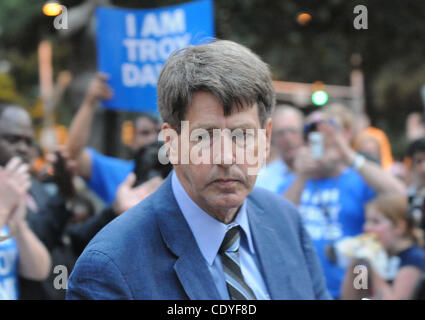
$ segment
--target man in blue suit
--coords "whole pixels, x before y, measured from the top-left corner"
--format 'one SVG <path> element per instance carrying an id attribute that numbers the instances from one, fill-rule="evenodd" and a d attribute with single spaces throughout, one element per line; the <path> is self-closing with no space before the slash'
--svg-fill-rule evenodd
<path id="1" fill-rule="evenodd" d="M 158 106 L 164 123 L 162 128 L 168 158 L 175 168 L 159 189 L 139 204 L 117 218 L 96 235 L 80 257 L 69 280 L 67 299 L 231 299 L 235 300 L 258 299 L 329 299 L 317 256 L 295 207 L 281 197 L 254 186 L 259 166 L 264 162 L 270 146 L 271 122 L 270 115 L 274 107 L 275 95 L 268 66 L 249 49 L 230 41 L 216 41 L 209 44 L 186 48 L 172 55 L 164 66 L 158 81 Z"/>

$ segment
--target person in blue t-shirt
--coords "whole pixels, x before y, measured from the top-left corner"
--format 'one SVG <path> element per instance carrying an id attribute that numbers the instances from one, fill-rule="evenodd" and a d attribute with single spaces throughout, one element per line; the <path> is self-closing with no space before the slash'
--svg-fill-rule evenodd
<path id="1" fill-rule="evenodd" d="M 295 179 L 292 184 L 283 191 L 285 197 L 297 205 L 304 220 L 304 224 L 312 239 L 323 267 L 329 291 L 334 298 L 339 298 L 341 283 L 345 273 L 344 268 L 338 264 L 334 245 L 346 237 L 353 236 L 361 233 L 364 220 L 364 206 L 378 194 L 388 192 L 405 193 L 405 186 L 389 173 L 385 172 L 377 165 L 357 154 L 349 147 L 348 136 L 343 130 L 342 120 L 335 116 L 321 112 L 316 112 L 307 118 L 305 129 L 305 140 L 308 141 L 308 135 L 312 132 L 320 133 L 322 140 L 322 155 L 318 149 L 314 150 L 306 146 L 299 148 L 294 164 Z M 316 157 L 312 157 L 317 151 Z"/>
<path id="2" fill-rule="evenodd" d="M 108 205 L 112 204 L 118 187 L 135 168 L 135 163 L 131 160 L 129 161 L 104 155 L 91 148 L 86 147 L 87 142 L 90 134 L 91 124 L 94 116 L 96 103 L 102 100 L 106 100 L 111 98 L 113 93 L 110 87 L 106 84 L 107 76 L 98 72 L 93 79 L 87 93 L 82 105 L 75 116 L 70 127 L 69 138 L 67 145 L 71 158 L 77 160 L 76 165 L 77 173 L 85 179 L 92 190 Z M 134 129 L 133 139 L 130 147 L 133 153 L 135 153 L 144 147 L 157 140 L 159 131 L 159 123 L 157 119 L 149 114 L 141 113 L 134 121 L 133 125 Z"/>
<path id="3" fill-rule="evenodd" d="M 16 242 L 13 238 L 9 238 L 2 241 L 0 239 L 0 300 L 19 300 L 18 289 L 18 247 Z M 3 226 L 0 230 L 0 237 L 4 238 L 11 232 L 7 226 Z"/>
<path id="4" fill-rule="evenodd" d="M 0 300 L 15 300 L 19 299 L 18 280 L 18 275 L 26 279 L 40 281 L 44 280 L 48 277 L 51 266 L 51 258 L 49 253 L 46 248 L 29 227 L 25 218 L 26 212 L 25 196 L 31 184 L 28 171 L 30 167 L 19 158 L 14 156 L 4 167 L 0 166 Z M 3 137 L 0 131 L 0 145 Z"/>
<path id="5" fill-rule="evenodd" d="M 295 178 L 293 171 L 294 162 L 297 151 L 303 144 L 303 115 L 301 111 L 289 105 L 277 105 L 272 117 L 272 145 L 276 148 L 276 152 L 279 156 L 265 167 L 261 169 L 256 181 L 256 186 L 261 187 L 273 192 L 280 194 L 292 183 Z"/>
<path id="6" fill-rule="evenodd" d="M 364 229 L 365 233 L 374 237 L 389 258 L 384 262 L 377 260 L 378 255 L 372 250 L 365 256 L 366 248 L 363 248 L 363 256 L 359 258 L 360 252 L 353 258 L 347 271 L 342 290 L 342 299 L 359 299 L 365 297 L 376 299 L 412 299 L 421 278 L 425 271 L 425 251 L 422 247 L 424 242 L 423 231 L 416 226 L 414 218 L 408 210 L 408 203 L 406 195 L 386 194 L 377 197 L 367 205 Z M 356 288 L 355 274 L 354 269 L 358 264 L 367 267 L 367 276 L 364 282 L 370 285 Z"/>

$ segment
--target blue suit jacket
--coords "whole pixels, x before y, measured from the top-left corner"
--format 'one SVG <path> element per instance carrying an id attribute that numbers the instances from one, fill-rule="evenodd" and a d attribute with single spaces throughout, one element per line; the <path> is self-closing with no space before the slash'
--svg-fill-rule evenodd
<path id="1" fill-rule="evenodd" d="M 92 240 L 79 258 L 69 279 L 67 295 L 68 299 L 188 299 L 218 300 L 221 298 L 204 259 L 189 227 L 176 202 L 171 186 L 171 175 L 170 175 L 156 192 L 136 206 L 118 217 L 101 230 Z M 263 276 L 269 293 L 272 299 L 325 299 L 329 298 L 321 268 L 318 261 L 315 250 L 303 226 L 299 215 L 295 207 L 281 197 L 260 188 L 255 188 L 247 199 L 247 212 L 254 243 Z"/>

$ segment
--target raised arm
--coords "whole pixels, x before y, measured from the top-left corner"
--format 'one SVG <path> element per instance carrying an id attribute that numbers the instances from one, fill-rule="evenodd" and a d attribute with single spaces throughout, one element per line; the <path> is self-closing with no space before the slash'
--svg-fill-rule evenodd
<path id="1" fill-rule="evenodd" d="M 350 147 L 340 132 L 338 132 L 335 128 L 328 124 L 321 124 L 320 129 L 324 134 L 327 139 L 331 139 L 339 149 L 342 158 L 346 165 L 355 167 L 358 172 L 369 186 L 374 189 L 377 194 L 388 193 L 392 192 L 406 194 L 406 186 L 394 176 L 380 167 L 380 166 L 360 156 L 352 149 Z"/>
<path id="2" fill-rule="evenodd" d="M 312 173 L 316 168 L 317 164 L 312 157 L 311 153 L 308 147 L 304 146 L 299 148 L 297 152 L 296 157 L 294 162 L 294 166 L 295 180 L 288 189 L 284 192 L 283 196 L 294 204 L 298 205 L 303 190 L 307 181 L 310 177 Z"/>
<path id="3" fill-rule="evenodd" d="M 106 100 L 112 98 L 112 91 L 108 85 L 106 84 L 107 76 L 97 72 L 91 83 L 85 98 L 77 113 L 73 119 L 70 128 L 67 149 L 71 158 L 76 160 L 76 165 L 77 173 L 88 180 L 91 175 L 91 157 L 89 152 L 87 151 L 86 146 L 90 135 L 92 122 L 94 116 L 96 103 L 101 100 Z"/>
<path id="4" fill-rule="evenodd" d="M 46 248 L 29 227 L 24 217 L 26 208 L 23 200 L 20 205 L 13 214 L 16 218 L 14 236 L 15 241 L 17 242 L 19 253 L 19 274 L 23 277 L 32 280 L 36 280 L 40 281 L 44 280 L 48 277 L 51 267 L 51 258 Z"/>

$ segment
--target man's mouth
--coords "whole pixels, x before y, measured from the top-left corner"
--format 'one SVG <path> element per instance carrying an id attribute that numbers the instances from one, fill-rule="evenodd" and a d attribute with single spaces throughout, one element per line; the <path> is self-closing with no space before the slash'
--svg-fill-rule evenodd
<path id="1" fill-rule="evenodd" d="M 228 187 L 232 186 L 237 183 L 240 182 L 238 179 L 222 178 L 224 179 L 217 179 L 212 182 L 214 183 L 224 187 Z"/>

